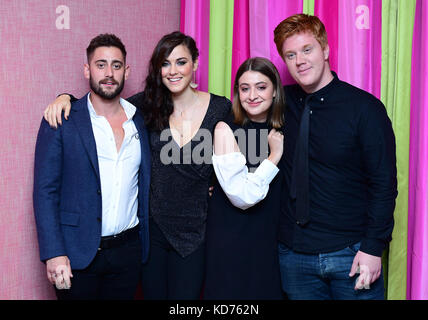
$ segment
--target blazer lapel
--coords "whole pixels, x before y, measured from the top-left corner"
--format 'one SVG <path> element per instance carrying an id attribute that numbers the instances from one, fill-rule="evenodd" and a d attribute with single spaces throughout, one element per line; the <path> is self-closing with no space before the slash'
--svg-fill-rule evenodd
<path id="1" fill-rule="evenodd" d="M 142 172 L 149 170 L 148 172 L 150 172 L 150 152 L 148 134 L 147 130 L 145 126 L 143 117 L 142 116 L 138 110 L 137 110 L 133 118 L 134 123 L 138 131 L 140 137 L 139 142 L 140 140 L 141 152 L 141 167 L 145 170 Z"/>
<path id="2" fill-rule="evenodd" d="M 78 131 L 91 163 L 97 175 L 98 181 L 100 181 L 100 177 L 96 144 L 92 128 L 92 124 L 90 118 L 89 112 L 87 106 L 87 95 L 79 100 L 72 106 L 71 110 L 73 113 L 70 118 L 74 123 Z"/>

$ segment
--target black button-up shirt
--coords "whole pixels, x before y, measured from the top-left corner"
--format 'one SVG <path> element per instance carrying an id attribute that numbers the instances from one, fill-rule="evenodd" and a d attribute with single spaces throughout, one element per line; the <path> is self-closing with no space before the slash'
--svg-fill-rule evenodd
<path id="1" fill-rule="evenodd" d="M 372 255 L 381 256 L 383 249 L 390 240 L 393 227 L 393 213 L 397 194 L 395 140 L 391 124 L 383 103 L 370 94 L 338 79 L 334 72 L 334 79 L 326 86 L 314 93 L 308 101 L 310 106 L 309 159 L 309 222 L 303 226 L 299 224 L 296 218 L 296 200 L 290 197 L 290 186 L 294 152 L 299 129 L 301 115 L 307 94 L 297 85 L 285 86 L 287 108 L 285 116 L 284 134 L 285 140 L 284 153 L 279 167 L 284 171 L 284 186 L 279 240 L 296 251 L 307 253 L 324 253 L 342 249 L 359 241 L 363 242 L 359 250 Z"/>

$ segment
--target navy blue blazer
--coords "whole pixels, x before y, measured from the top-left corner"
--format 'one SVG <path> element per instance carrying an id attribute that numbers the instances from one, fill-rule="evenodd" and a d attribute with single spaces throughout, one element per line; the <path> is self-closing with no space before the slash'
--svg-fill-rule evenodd
<path id="1" fill-rule="evenodd" d="M 35 156 L 33 200 L 41 261 L 45 261 L 53 257 L 65 255 L 70 259 L 72 269 L 83 269 L 88 266 L 95 256 L 101 240 L 102 198 L 96 145 L 87 104 L 87 94 L 73 103 L 68 121 L 62 121 L 63 125 L 54 130 L 43 118 L 37 137 Z M 139 172 L 139 179 L 138 214 L 143 253 L 143 263 L 147 260 L 149 244 L 148 223 L 148 210 L 150 175 L 150 151 L 148 133 L 141 113 L 137 110 L 133 118 L 136 127 L 139 133 L 141 148 L 141 162 Z"/>

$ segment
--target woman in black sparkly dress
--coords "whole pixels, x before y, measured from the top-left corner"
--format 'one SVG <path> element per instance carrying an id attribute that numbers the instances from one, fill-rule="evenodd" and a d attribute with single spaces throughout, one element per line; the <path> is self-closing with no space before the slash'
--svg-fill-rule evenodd
<path id="1" fill-rule="evenodd" d="M 150 250 L 148 262 L 143 265 L 142 274 L 143 294 L 146 299 L 200 299 L 204 277 L 205 263 L 205 235 L 208 201 L 208 191 L 213 173 L 211 162 L 212 148 L 212 137 L 215 125 L 230 114 L 231 102 L 226 98 L 196 90 L 192 84 L 192 76 L 198 65 L 198 50 L 193 39 L 179 32 L 175 32 L 163 37 L 155 48 L 149 64 L 149 71 L 144 92 L 143 113 L 151 135 L 150 139 L 152 156 L 150 203 Z"/>

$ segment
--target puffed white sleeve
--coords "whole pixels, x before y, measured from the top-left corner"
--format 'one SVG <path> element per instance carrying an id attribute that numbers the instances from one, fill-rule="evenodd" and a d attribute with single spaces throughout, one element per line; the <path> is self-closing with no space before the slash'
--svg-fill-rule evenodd
<path id="1" fill-rule="evenodd" d="M 246 160 L 243 154 L 239 152 L 234 152 L 221 155 L 217 155 L 213 154 L 212 161 L 216 176 L 223 190 L 233 205 L 242 209 L 246 209 L 254 205 L 264 199 L 268 192 L 270 183 L 275 177 L 279 170 L 270 160 L 266 159 L 261 163 L 254 173 L 249 172 L 246 164 Z"/>

